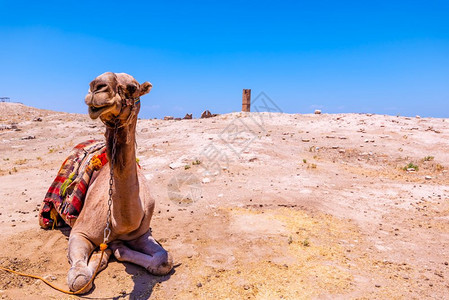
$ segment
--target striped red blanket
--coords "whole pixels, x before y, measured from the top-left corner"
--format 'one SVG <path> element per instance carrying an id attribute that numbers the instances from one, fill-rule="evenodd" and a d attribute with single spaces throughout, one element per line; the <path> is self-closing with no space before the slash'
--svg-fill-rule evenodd
<path id="1" fill-rule="evenodd" d="M 81 211 L 91 178 L 93 173 L 108 162 L 106 154 L 106 147 L 104 141 L 93 140 L 89 140 L 76 146 L 61 166 L 57 176 L 46 193 L 39 215 L 39 223 L 41 227 L 48 228 L 63 225 L 65 223 L 72 227 Z"/>

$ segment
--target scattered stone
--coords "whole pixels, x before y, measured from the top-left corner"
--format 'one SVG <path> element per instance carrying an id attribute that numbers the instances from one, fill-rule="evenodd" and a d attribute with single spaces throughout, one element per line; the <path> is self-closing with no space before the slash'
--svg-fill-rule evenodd
<path id="1" fill-rule="evenodd" d="M 186 114 L 183 119 L 192 119 L 193 118 L 192 114 Z"/>
<path id="2" fill-rule="evenodd" d="M 169 167 L 174 170 L 175 169 L 182 167 L 186 166 L 185 165 L 184 163 L 176 162 L 174 163 L 169 164 Z"/>
<path id="3" fill-rule="evenodd" d="M 164 120 L 174 120 L 174 117 L 172 116 L 166 116 L 165 115 Z"/>
<path id="4" fill-rule="evenodd" d="M 212 117 L 212 115 L 210 111 L 208 110 L 206 110 L 201 114 L 201 118 L 208 118 Z"/>
<path id="5" fill-rule="evenodd" d="M 34 118 L 33 121 L 36 122 L 42 122 L 43 121 L 42 118 L 38 117 L 36 118 Z"/>
<path id="6" fill-rule="evenodd" d="M 432 178 L 432 177 L 428 175 L 426 176 L 425 177 L 426 180 L 431 180 Z"/>
<path id="7" fill-rule="evenodd" d="M 43 278 L 50 281 L 53 281 L 57 279 L 57 277 L 53 275 L 48 275 Z"/>
<path id="8" fill-rule="evenodd" d="M 23 137 L 22 136 L 21 140 L 27 140 L 36 139 L 36 137 L 34 136 L 29 135 L 31 136 Z"/>
<path id="9" fill-rule="evenodd" d="M 323 112 L 320 110 L 315 110 L 314 114 L 320 114 Z"/>

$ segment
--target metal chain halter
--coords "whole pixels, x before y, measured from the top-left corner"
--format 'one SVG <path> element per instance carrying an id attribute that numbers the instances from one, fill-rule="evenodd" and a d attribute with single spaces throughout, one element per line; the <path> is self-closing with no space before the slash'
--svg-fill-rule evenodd
<path id="1" fill-rule="evenodd" d="M 114 128 L 113 135 L 113 139 L 111 155 L 110 164 L 110 170 L 109 189 L 108 208 L 107 215 L 106 226 L 104 230 L 104 243 L 106 244 L 108 243 L 111 232 L 111 208 L 112 204 L 113 184 L 113 174 L 114 160 L 116 152 L 116 145 L 118 128 L 118 124 L 116 121 Z"/>

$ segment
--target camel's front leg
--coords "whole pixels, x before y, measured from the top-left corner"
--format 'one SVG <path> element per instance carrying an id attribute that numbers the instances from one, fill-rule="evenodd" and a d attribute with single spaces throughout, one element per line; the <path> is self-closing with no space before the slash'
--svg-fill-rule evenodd
<path id="1" fill-rule="evenodd" d="M 98 253 L 93 254 L 89 262 L 90 255 L 96 246 L 86 238 L 76 233 L 71 233 L 69 240 L 69 244 L 68 257 L 71 267 L 68 273 L 67 281 L 69 288 L 73 291 L 77 291 L 86 285 L 92 277 L 96 268 L 100 262 L 100 254 Z M 105 268 L 112 250 L 106 250 L 102 259 L 100 269 L 101 270 Z M 91 283 L 86 289 L 80 293 L 87 293 L 92 287 Z"/>
<path id="2" fill-rule="evenodd" d="M 111 247 L 116 258 L 120 261 L 127 261 L 141 266 L 148 270 L 151 273 L 155 275 L 165 275 L 169 273 L 173 266 L 173 260 L 170 254 L 161 246 L 156 242 L 149 232 L 135 240 L 127 242 L 131 249 L 121 242 L 114 242 Z"/>

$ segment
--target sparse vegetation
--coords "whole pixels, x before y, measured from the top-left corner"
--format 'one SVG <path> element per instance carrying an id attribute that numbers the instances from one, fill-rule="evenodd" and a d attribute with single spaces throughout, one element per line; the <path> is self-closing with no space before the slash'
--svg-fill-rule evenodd
<path id="1" fill-rule="evenodd" d="M 293 239 L 292 236 L 289 236 L 288 240 L 288 244 L 292 244 L 293 243 Z"/>
<path id="2" fill-rule="evenodd" d="M 433 161 L 434 160 L 434 156 L 427 156 L 423 158 L 423 161 Z"/>
<path id="3" fill-rule="evenodd" d="M 184 168 L 186 170 L 190 169 L 191 168 L 190 165 L 185 165 Z"/>
<path id="4" fill-rule="evenodd" d="M 27 160 L 28 159 L 20 159 L 16 161 L 15 162 L 16 165 L 21 165 L 26 164 Z"/>
<path id="5" fill-rule="evenodd" d="M 440 172 L 444 170 L 444 167 L 440 164 L 436 164 L 435 166 L 435 170 L 438 172 Z"/>
<path id="6" fill-rule="evenodd" d="M 307 160 L 305 159 L 303 159 L 303 163 L 306 164 L 307 162 Z"/>
<path id="7" fill-rule="evenodd" d="M 309 247 L 310 246 L 310 242 L 308 238 L 306 238 L 302 243 L 303 246 L 305 247 Z"/>
<path id="8" fill-rule="evenodd" d="M 40 161 L 42 161 L 42 157 L 38 156 L 36 159 Z"/>
<path id="9" fill-rule="evenodd" d="M 191 165 L 200 165 L 201 163 L 201 161 L 197 159 L 191 163 L 193 164 Z"/>
<path id="10" fill-rule="evenodd" d="M 403 170 L 406 171 L 410 169 L 415 169 L 413 170 L 417 171 L 419 170 L 419 166 L 414 164 L 411 161 L 409 164 L 403 167 Z"/>
<path id="11" fill-rule="evenodd" d="M 313 163 L 309 166 L 313 169 L 316 169 L 317 167 L 317 165 Z"/>

